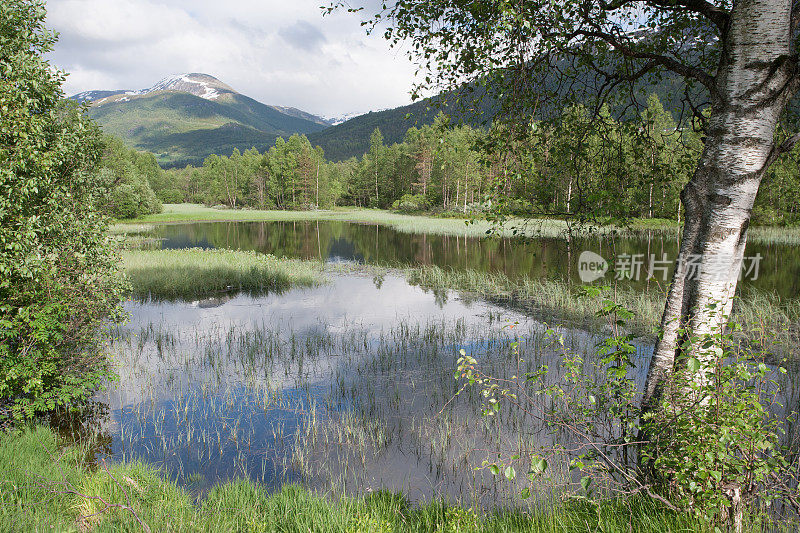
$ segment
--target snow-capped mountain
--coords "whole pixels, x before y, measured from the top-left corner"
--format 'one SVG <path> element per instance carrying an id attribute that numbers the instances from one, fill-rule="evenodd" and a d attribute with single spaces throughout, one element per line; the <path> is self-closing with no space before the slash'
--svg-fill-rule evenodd
<path id="1" fill-rule="evenodd" d="M 332 126 L 335 126 L 343 123 L 351 119 L 361 115 L 364 113 L 349 113 L 334 117 L 323 117 L 326 122 Z"/>
<path id="2" fill-rule="evenodd" d="M 79 93 L 70 97 L 70 99 L 82 103 L 87 102 L 91 102 L 105 98 L 122 94 L 127 94 L 133 92 L 126 90 L 118 90 L 114 91 L 104 90 L 93 90 Z"/>
<path id="3" fill-rule="evenodd" d="M 329 127 L 329 123 L 320 117 L 295 108 L 264 104 L 238 92 L 215 77 L 200 73 L 189 73 L 169 76 L 147 88 L 138 90 L 95 90 L 75 94 L 71 99 L 89 104 L 89 113 L 106 133 L 118 136 L 137 149 L 153 152 L 163 166 L 179 166 L 187 164 L 202 164 L 205 157 L 211 154 L 229 155 L 233 149 L 246 150 L 253 147 L 263 150 L 272 145 L 278 136 L 288 137 L 294 134 L 310 134 Z"/>
<path id="4" fill-rule="evenodd" d="M 159 91 L 176 91 L 189 93 L 207 100 L 215 100 L 224 94 L 239 94 L 230 87 L 215 77 L 206 74 L 198 73 L 188 73 L 169 76 L 161 80 L 151 87 L 142 90 L 126 93 L 133 95 L 144 95 Z"/>
<path id="5" fill-rule="evenodd" d="M 128 101 L 131 97 L 147 95 L 163 91 L 172 91 L 192 94 L 207 100 L 216 100 L 225 94 L 239 94 L 229 86 L 213 76 L 200 73 L 189 73 L 167 76 L 150 87 L 138 90 L 100 90 L 86 91 L 75 95 L 69 98 L 81 102 L 87 102 L 97 105 L 118 101 Z"/>

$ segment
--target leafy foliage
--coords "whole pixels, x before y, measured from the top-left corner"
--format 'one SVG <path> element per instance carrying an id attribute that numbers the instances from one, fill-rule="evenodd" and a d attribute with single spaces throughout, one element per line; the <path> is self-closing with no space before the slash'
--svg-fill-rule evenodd
<path id="1" fill-rule="evenodd" d="M 699 519 L 715 526 L 735 522 L 736 516 L 756 501 L 769 505 L 777 498 L 794 494 L 782 478 L 789 469 L 788 457 L 780 443 L 786 421 L 776 417 L 778 386 L 773 377 L 776 372 L 787 372 L 783 367 L 771 368 L 763 361 L 769 357 L 768 339 L 763 338 L 754 345 L 761 348 L 757 351 L 745 350 L 732 341 L 730 334 L 717 331 L 699 338 L 687 332 L 685 344 L 705 347 L 701 351 L 685 352 L 705 355 L 687 358 L 661 398 L 658 408 L 643 414 L 641 428 L 649 438 L 649 444 L 642 449 L 642 457 L 662 479 L 676 504 L 693 511 Z"/>
<path id="2" fill-rule="evenodd" d="M 14 0 L 0 4 L 0 417 L 25 417 L 87 396 L 108 373 L 109 365 L 97 338 L 107 316 L 119 317 L 119 301 L 123 288 L 110 238 L 105 235 L 106 219 L 94 206 L 108 191 L 96 171 L 101 145 L 98 130 L 74 104 L 64 102 L 60 86 L 65 76 L 53 71 L 41 55 L 52 49 L 55 37 L 44 28 L 45 11 L 42 2 Z"/>
<path id="3" fill-rule="evenodd" d="M 111 137 L 105 137 L 105 148 L 102 160 L 101 178 L 110 189 L 110 193 L 101 204 L 102 210 L 110 216 L 120 219 L 135 218 L 144 215 L 162 212 L 162 206 L 151 187 L 151 182 L 160 183 L 163 170 L 159 167 L 153 155 L 126 148 L 121 140 Z"/>
<path id="4" fill-rule="evenodd" d="M 522 490 L 521 497 L 527 499 L 538 481 L 557 465 L 566 465 L 573 481 L 573 496 L 598 502 L 612 494 L 630 495 L 644 493 L 675 510 L 692 513 L 701 523 L 720 528 L 742 523 L 743 517 L 756 503 L 768 505 L 777 499 L 793 503 L 797 497 L 789 456 L 779 441 L 786 423 L 776 412 L 779 389 L 774 373 L 787 371 L 764 364 L 770 344 L 768 336 L 744 342 L 730 333 L 716 332 L 701 339 L 687 332 L 686 342 L 704 347 L 707 357 L 686 359 L 669 384 L 669 391 L 655 408 L 643 411 L 639 404 L 640 392 L 636 382 L 634 337 L 623 330 L 633 315 L 604 294 L 608 288 L 588 287 L 586 296 L 604 299 L 599 315 L 608 318 L 611 335 L 597 343 L 597 362 L 589 362 L 568 347 L 556 329 L 546 332 L 563 358 L 561 368 L 553 369 L 543 366 L 538 371 L 506 379 L 483 374 L 476 359 L 462 351 L 455 377 L 468 386 L 478 386 L 484 399 L 483 416 L 501 415 L 505 409 L 520 409 L 540 420 L 554 435 L 553 445 L 543 447 L 537 454 L 525 457 L 521 451 L 502 453 L 482 465 L 494 474 L 512 480 L 523 466 L 532 485 Z"/>

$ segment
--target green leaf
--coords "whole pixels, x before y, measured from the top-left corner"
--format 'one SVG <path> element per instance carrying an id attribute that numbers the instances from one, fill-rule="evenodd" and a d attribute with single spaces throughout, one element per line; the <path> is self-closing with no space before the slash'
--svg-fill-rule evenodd
<path id="1" fill-rule="evenodd" d="M 537 474 L 541 474 L 547 469 L 548 465 L 546 459 L 542 457 L 532 463 L 532 471 Z"/>

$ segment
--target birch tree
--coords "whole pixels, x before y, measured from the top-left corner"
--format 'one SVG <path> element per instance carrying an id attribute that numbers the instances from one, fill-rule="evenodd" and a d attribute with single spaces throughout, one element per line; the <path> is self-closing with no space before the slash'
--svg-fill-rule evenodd
<path id="1" fill-rule="evenodd" d="M 612 101 L 627 112 L 643 107 L 636 89 L 667 75 L 682 79 L 686 89 L 680 97 L 684 109 L 700 123 L 705 137 L 702 156 L 681 195 L 686 217 L 677 264 L 662 319 L 663 334 L 656 347 L 645 390 L 645 405 L 657 398 L 664 382 L 675 368 L 682 332 L 691 329 L 697 337 L 719 329 L 730 312 L 742 263 L 752 208 L 762 178 L 771 164 L 794 145 L 800 134 L 789 135 L 779 143 L 775 135 L 788 104 L 798 91 L 797 26 L 800 16 L 800 3 L 789 0 L 445 0 L 400 0 L 384 3 L 380 11 L 364 20 L 369 31 L 379 30 L 394 46 L 403 43 L 411 58 L 427 76 L 413 93 L 460 87 L 485 87 L 503 106 L 502 115 L 517 125 L 560 109 L 568 102 L 594 103 L 595 110 Z M 707 348 L 692 350 L 701 361 L 712 356 Z M 618 103 L 623 95 L 628 104 Z"/>

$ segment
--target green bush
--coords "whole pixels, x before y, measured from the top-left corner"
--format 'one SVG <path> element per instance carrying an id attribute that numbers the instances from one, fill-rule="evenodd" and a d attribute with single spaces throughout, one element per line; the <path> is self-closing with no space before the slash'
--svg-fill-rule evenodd
<path id="1" fill-rule="evenodd" d="M 644 494 L 659 501 L 672 510 L 690 515 L 710 531 L 741 530 L 745 523 L 760 520 L 770 523 L 771 517 L 759 515 L 759 506 L 779 501 L 787 505 L 797 500 L 796 482 L 787 451 L 779 441 L 789 424 L 769 411 L 777 402 L 780 389 L 776 377 L 787 370 L 768 366 L 772 335 L 764 330 L 756 337 L 745 340 L 723 329 L 698 336 L 684 329 L 676 368 L 657 403 L 642 407 L 636 377 L 635 336 L 624 331 L 633 314 L 605 296 L 610 288 L 589 287 L 587 293 L 602 300 L 600 315 L 608 319 L 611 335 L 597 344 L 597 357 L 587 359 L 568 347 L 562 334 L 552 329 L 545 333 L 562 360 L 559 370 L 541 366 L 537 371 L 509 378 L 486 375 L 478 368 L 478 361 L 461 350 L 456 376 L 465 386 L 476 385 L 481 389 L 484 417 L 504 417 L 510 408 L 537 414 L 552 432 L 554 444 L 541 446 L 535 453 L 523 449 L 495 454 L 481 466 L 500 478 L 516 479 L 518 471 L 526 474 L 532 484 L 522 490 L 521 498 L 530 498 L 538 481 L 566 468 L 574 482 L 574 497 L 599 503 L 611 494 Z M 518 342 L 512 343 L 513 356 L 519 357 Z"/>
<path id="2" fill-rule="evenodd" d="M 101 348 L 99 333 L 110 315 L 113 320 L 120 317 L 119 301 L 124 287 L 111 239 L 106 235 L 107 219 L 94 207 L 109 191 L 96 169 L 101 148 L 99 131 L 75 104 L 64 102 L 61 87 L 64 75 L 53 71 L 41 56 L 50 50 L 56 38 L 44 28 L 45 12 L 42 2 L 11 0 L 0 3 L 0 183 L 0 418 L 23 418 L 88 396 L 108 373 L 109 364 Z"/>
<path id="3" fill-rule="evenodd" d="M 117 219 L 130 219 L 139 217 L 144 215 L 162 212 L 162 205 L 143 177 L 133 172 L 124 178 L 122 182 L 112 187 L 105 209 L 106 213 Z M 103 169 L 102 174 L 107 175 L 109 169 Z"/>
<path id="4" fill-rule="evenodd" d="M 126 148 L 120 140 L 112 137 L 105 137 L 103 155 L 101 162 L 101 179 L 111 191 L 102 203 L 102 209 L 108 215 L 118 219 L 136 218 L 144 215 L 159 213 L 163 210 L 161 202 L 152 188 L 150 182 L 160 180 L 164 172 L 159 168 L 151 154 L 142 153 Z"/>
<path id="5" fill-rule="evenodd" d="M 405 213 L 409 213 L 418 212 L 426 210 L 429 206 L 429 205 L 424 195 L 419 194 L 415 195 L 409 194 L 405 194 L 400 199 L 395 201 L 392 205 L 392 209 Z"/>
<path id="6" fill-rule="evenodd" d="M 159 200 L 163 203 L 172 204 L 179 204 L 184 202 L 185 198 L 184 192 L 176 188 L 171 189 L 165 189 L 161 191 L 157 195 Z"/>

